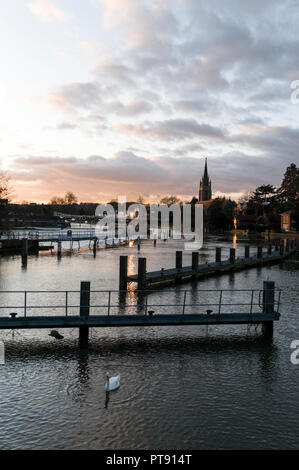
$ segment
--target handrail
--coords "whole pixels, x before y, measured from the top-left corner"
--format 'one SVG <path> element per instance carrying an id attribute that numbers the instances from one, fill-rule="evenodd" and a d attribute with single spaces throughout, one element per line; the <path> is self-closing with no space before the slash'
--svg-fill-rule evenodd
<path id="1" fill-rule="evenodd" d="M 150 309 L 154 308 L 171 309 L 177 310 L 184 315 L 189 307 L 201 309 L 205 307 L 208 314 L 208 309 L 214 308 L 214 313 L 218 315 L 229 313 L 236 313 L 232 310 L 241 307 L 237 313 L 247 313 L 249 315 L 253 315 L 255 307 L 259 307 L 263 311 L 268 302 L 261 305 L 260 299 L 263 290 L 259 289 L 202 289 L 198 290 L 181 290 L 179 294 L 183 297 L 182 301 L 173 302 L 165 300 L 165 293 L 178 294 L 175 290 L 147 290 L 125 291 L 112 290 L 78 291 L 69 291 L 65 290 L 57 291 L 0 291 L 0 295 L 23 294 L 23 303 L 18 305 L 0 305 L 0 310 L 23 310 L 25 319 L 32 310 L 51 310 L 64 309 L 66 318 L 70 313 L 72 309 L 76 309 L 79 315 L 80 307 L 89 307 L 89 309 L 103 309 L 107 310 L 107 316 L 111 315 L 111 309 L 121 309 L 121 311 L 128 309 L 136 309 L 136 314 L 140 314 L 140 308 L 147 315 Z M 30 296 L 35 296 L 42 294 L 56 294 L 57 301 L 57 294 L 63 294 L 63 300 L 61 304 L 45 305 L 30 305 Z M 213 293 L 220 298 L 216 301 L 212 298 L 211 301 L 188 301 L 188 294 L 196 294 L 200 295 L 202 293 Z M 72 303 L 70 299 L 72 293 L 78 295 L 83 292 L 89 292 L 91 301 L 89 305 L 83 305 L 78 302 Z M 281 289 L 274 289 L 274 298 L 269 302 L 273 307 L 274 313 L 278 314 L 281 301 Z M 231 293 L 235 294 L 244 293 L 250 293 L 250 297 L 249 301 L 241 301 L 237 299 L 226 300 L 225 293 Z M 154 293 L 159 299 L 159 295 L 163 293 L 164 299 L 149 301 L 149 293 Z M 92 294 L 104 294 L 108 301 L 100 302 Z M 112 301 L 112 294 L 123 295 L 123 299 L 121 299 L 116 303 Z M 224 307 L 230 307 L 231 312 L 223 312 Z M 258 299 L 255 302 L 255 293 Z M 141 292 L 145 295 L 140 297 Z M 242 312 L 245 308 L 246 312 Z"/>

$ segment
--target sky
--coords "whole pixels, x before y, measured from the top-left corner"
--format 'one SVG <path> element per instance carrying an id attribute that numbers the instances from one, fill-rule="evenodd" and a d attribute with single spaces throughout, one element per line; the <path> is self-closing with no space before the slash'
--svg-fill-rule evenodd
<path id="1" fill-rule="evenodd" d="M 291 83 L 299 78 L 299 35 L 298 31 L 299 5 L 298 0 L 208 0 L 26 0 L 0 0 L 0 158 L 1 168 L 10 175 L 14 201 L 48 202 L 53 196 L 61 196 L 72 190 L 81 201 L 104 202 L 123 194 L 130 201 L 142 194 L 146 200 L 154 202 L 166 195 L 175 194 L 183 200 L 188 200 L 197 195 L 206 156 L 214 195 L 226 195 L 235 199 L 262 184 L 280 185 L 286 167 L 292 162 L 298 163 L 299 136 L 298 121 L 298 105 L 291 101 Z"/>

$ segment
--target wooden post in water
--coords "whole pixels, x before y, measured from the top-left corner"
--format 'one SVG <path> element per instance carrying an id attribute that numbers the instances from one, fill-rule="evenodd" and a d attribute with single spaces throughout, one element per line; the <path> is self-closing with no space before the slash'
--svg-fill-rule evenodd
<path id="1" fill-rule="evenodd" d="M 61 257 L 62 245 L 62 244 L 61 240 L 58 240 L 57 245 L 57 256 L 60 257 Z"/>
<path id="2" fill-rule="evenodd" d="M 22 241 L 22 257 L 27 257 L 28 255 L 28 240 L 27 238 L 23 238 Z"/>
<path id="3" fill-rule="evenodd" d="M 283 255 L 284 253 L 284 244 L 282 241 L 280 244 L 280 255 Z"/>
<path id="4" fill-rule="evenodd" d="M 83 281 L 81 282 L 80 295 L 80 317 L 84 317 L 85 318 L 89 317 L 90 307 L 90 282 Z M 79 327 L 79 340 L 81 344 L 86 344 L 88 341 L 89 331 L 89 327 L 85 325 Z"/>
<path id="5" fill-rule="evenodd" d="M 245 247 L 245 258 L 249 258 L 250 256 L 250 246 L 248 245 L 246 246 Z"/>
<path id="6" fill-rule="evenodd" d="M 138 251 L 140 251 L 141 247 L 141 240 L 139 236 L 137 240 Z"/>
<path id="7" fill-rule="evenodd" d="M 198 269 L 199 255 L 199 253 L 197 252 L 192 252 L 192 270 L 195 271 Z"/>
<path id="8" fill-rule="evenodd" d="M 295 249 L 294 248 L 294 240 L 292 239 L 290 243 L 291 250 Z"/>
<path id="9" fill-rule="evenodd" d="M 276 252 L 279 251 L 279 240 L 275 240 L 275 250 Z"/>
<path id="10" fill-rule="evenodd" d="M 234 264 L 235 262 L 236 250 L 235 248 L 231 248 L 230 251 L 230 255 L 229 260 L 231 264 Z"/>
<path id="11" fill-rule="evenodd" d="M 182 253 L 183 255 L 182 251 L 176 251 L 176 269 L 182 269 Z"/>
<path id="12" fill-rule="evenodd" d="M 221 247 L 216 247 L 216 254 L 215 259 L 216 263 L 221 263 Z"/>
<path id="13" fill-rule="evenodd" d="M 270 243 L 269 242 L 267 251 L 268 255 L 271 255 L 272 253 L 272 244 Z"/>
<path id="14" fill-rule="evenodd" d="M 262 259 L 263 255 L 263 250 L 262 246 L 259 246 L 257 249 L 257 257 L 258 259 Z"/>
<path id="15" fill-rule="evenodd" d="M 120 256 L 119 275 L 119 290 L 127 290 L 127 282 L 128 262 L 128 256 Z"/>
<path id="16" fill-rule="evenodd" d="M 97 250 L 97 239 L 94 239 L 93 244 L 93 253 L 96 254 Z"/>
<path id="17" fill-rule="evenodd" d="M 138 290 L 141 290 L 146 289 L 146 258 L 139 258 L 138 261 Z"/>
<path id="18" fill-rule="evenodd" d="M 269 281 L 264 281 L 263 292 L 263 313 L 268 314 L 273 314 L 274 312 L 275 296 L 275 282 Z M 268 321 L 270 322 L 263 322 L 262 327 L 262 332 L 266 335 L 272 337 L 273 335 L 273 321 Z"/>
<path id="19" fill-rule="evenodd" d="M 286 252 L 287 254 L 290 250 L 290 244 L 289 239 L 286 239 Z"/>

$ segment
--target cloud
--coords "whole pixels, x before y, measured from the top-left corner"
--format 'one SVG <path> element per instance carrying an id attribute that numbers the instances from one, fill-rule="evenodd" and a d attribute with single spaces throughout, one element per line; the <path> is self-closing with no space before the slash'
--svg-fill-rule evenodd
<path id="1" fill-rule="evenodd" d="M 48 201 L 54 195 L 62 195 L 68 190 L 74 191 L 81 200 L 87 200 L 96 202 L 108 200 L 122 194 L 126 195 L 128 199 L 134 199 L 140 194 L 162 195 L 175 194 L 187 199 L 198 193 L 199 184 L 204 168 L 204 158 L 187 157 L 153 156 L 149 158 L 145 158 L 128 151 L 116 152 L 113 158 L 105 158 L 99 155 L 92 155 L 87 158 L 69 157 L 19 156 L 11 159 L 10 166 L 12 181 L 19 199 L 24 199 L 29 183 L 31 198 L 36 194 L 40 194 L 38 200 Z M 251 155 L 236 151 L 221 154 L 208 160 L 209 173 L 212 179 L 212 188 L 214 193 L 242 193 L 254 189 L 259 185 L 268 183 L 279 185 L 282 179 L 284 170 L 291 160 L 285 157 L 277 155 L 274 160 L 271 154 L 265 155 L 259 154 Z M 269 176 L 269 169 L 272 164 L 272 177 Z"/>
<path id="2" fill-rule="evenodd" d="M 43 21 L 46 22 L 65 22 L 69 20 L 71 16 L 70 14 L 56 7 L 54 3 L 49 0 L 36 0 L 27 5 L 29 10 Z"/>
<path id="3" fill-rule="evenodd" d="M 101 103 L 101 91 L 100 87 L 97 83 L 91 82 L 81 83 L 73 83 L 65 85 L 59 87 L 55 90 L 49 95 L 49 101 L 51 105 L 55 108 L 64 108 L 68 110 L 76 111 L 78 109 L 89 109 Z"/>
<path id="4" fill-rule="evenodd" d="M 119 190 L 132 192 L 195 194 L 202 171 L 201 155 L 208 156 L 214 190 L 224 192 L 245 192 L 263 182 L 279 183 L 280 175 L 291 161 L 296 161 L 299 137 L 295 119 L 296 108 L 290 104 L 290 82 L 299 78 L 297 52 L 299 48 L 298 30 L 299 6 L 295 0 L 272 0 L 244 2 L 237 0 L 173 0 L 169 3 L 162 0 L 93 0 L 93 4 L 101 7 L 94 10 L 99 26 L 98 35 L 87 38 L 85 29 L 78 33 L 78 43 L 89 51 L 88 62 L 93 61 L 89 78 L 80 78 L 67 81 L 52 89 L 48 97 L 57 119 L 51 127 L 69 152 L 74 149 L 66 131 L 80 132 L 80 145 L 88 135 L 87 148 L 96 153 L 110 148 L 114 158 L 97 157 L 84 159 L 65 160 L 63 155 L 43 165 L 31 160 L 32 168 L 24 170 L 25 160 L 19 160 L 18 176 L 26 178 L 31 172 L 37 184 L 45 188 L 46 174 L 56 188 L 71 184 L 78 185 L 86 196 L 91 194 L 92 182 L 102 188 L 101 194 L 116 194 Z M 31 0 L 30 5 L 48 4 Z M 123 149 L 138 149 L 124 154 Z M 141 154 L 150 157 L 142 160 Z"/>
<path id="5" fill-rule="evenodd" d="M 140 125 L 126 124 L 120 124 L 116 127 L 124 133 L 135 135 L 139 137 L 147 137 L 153 139 L 157 139 L 169 141 L 182 140 L 194 136 L 205 138 L 224 139 L 224 134 L 222 130 L 207 124 L 199 124 L 195 119 L 174 119 L 158 122 L 147 122 Z"/>

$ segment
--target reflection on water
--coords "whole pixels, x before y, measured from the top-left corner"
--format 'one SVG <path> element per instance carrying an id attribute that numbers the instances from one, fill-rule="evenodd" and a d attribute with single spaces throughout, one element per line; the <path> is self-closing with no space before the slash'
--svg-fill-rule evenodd
<path id="1" fill-rule="evenodd" d="M 49 337 L 47 330 L 24 330 L 12 337 L 12 332 L 0 332 L 0 338 L 6 342 L 6 365 L 0 371 L 0 449 L 138 449 L 297 448 L 299 426 L 297 417 L 298 369 L 290 363 L 290 342 L 298 337 L 298 291 L 294 290 L 298 277 L 298 263 L 295 257 L 280 264 L 220 276 L 202 281 L 173 286 L 166 299 L 176 305 L 181 302 L 186 288 L 188 303 L 217 303 L 218 299 L 197 289 L 235 289 L 260 288 L 267 276 L 283 289 L 280 321 L 275 324 L 273 341 L 266 342 L 261 334 L 260 327 L 232 326 L 200 327 L 186 326 L 119 328 L 92 328 L 89 347 L 78 347 L 78 333 L 76 329 L 64 330 L 65 339 L 59 342 Z M 92 252 L 82 249 L 70 256 L 63 253 L 59 265 L 56 256 L 42 253 L 39 257 L 28 257 L 27 270 L 22 269 L 19 257 L 2 258 L 0 262 L 0 289 L 78 289 L 81 280 L 90 280 L 94 289 L 118 288 L 118 259 L 120 254 L 130 253 L 131 269 L 136 270 L 138 255 L 136 247 L 115 250 L 99 250 L 95 259 Z M 175 250 L 180 248 L 179 242 L 158 242 L 157 249 L 142 243 L 140 255 L 148 257 L 148 270 L 174 266 Z M 142 314 L 147 307 L 165 302 L 165 296 L 157 292 L 146 296 L 129 291 L 114 296 L 113 303 L 121 303 L 118 312 L 130 314 L 137 301 L 138 312 Z M 214 258 L 214 245 L 223 246 L 223 257 L 228 256 L 230 244 L 211 238 L 200 255 L 201 261 Z M 105 384 L 107 370 L 112 375 L 121 373 L 122 381 L 120 390 L 106 395 Z M 184 253 L 184 264 L 190 263 L 191 254 Z M 237 242 L 237 251 L 242 254 L 244 246 Z M 162 306 L 151 309 L 164 312 Z M 232 302 L 228 293 L 225 302 Z"/>

